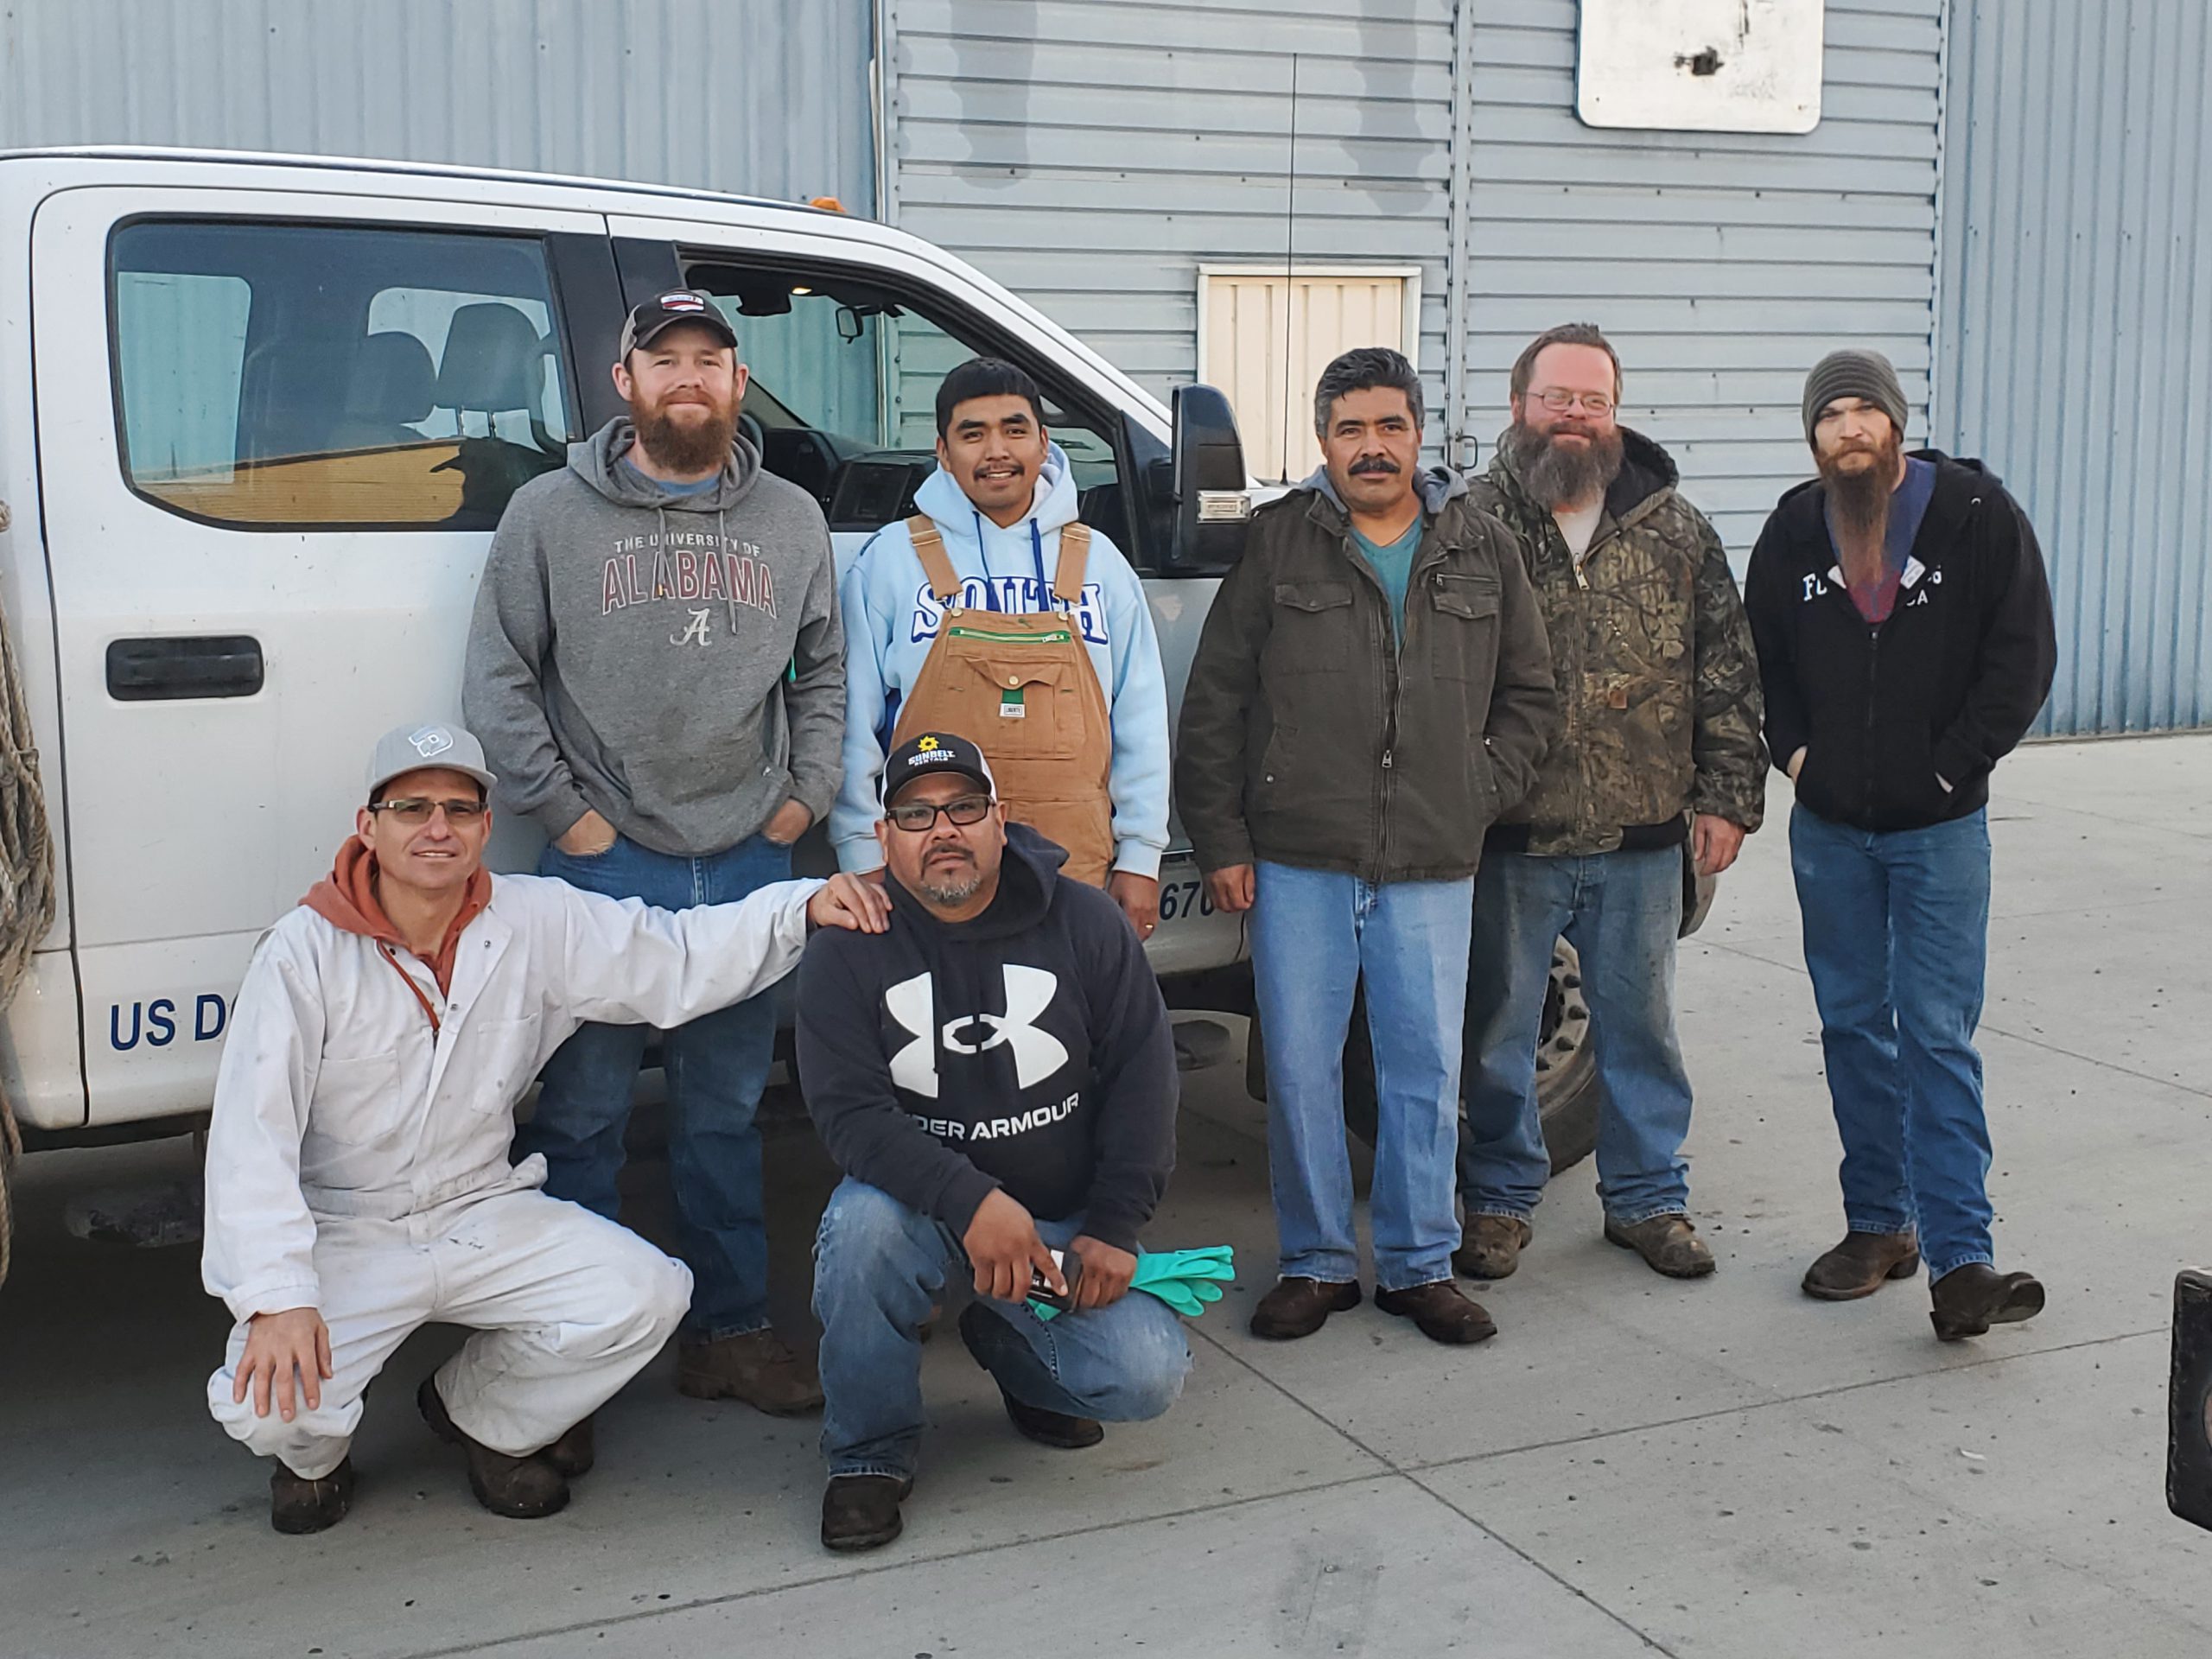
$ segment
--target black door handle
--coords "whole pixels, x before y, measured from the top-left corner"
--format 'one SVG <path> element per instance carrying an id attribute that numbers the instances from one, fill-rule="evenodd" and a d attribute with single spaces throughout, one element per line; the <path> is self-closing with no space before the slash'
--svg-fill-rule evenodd
<path id="1" fill-rule="evenodd" d="M 122 639 L 111 643 L 106 652 L 106 680 L 111 696 L 122 701 L 169 700 L 249 696 L 259 691 L 264 682 L 264 658 L 258 640 L 249 636 Z"/>

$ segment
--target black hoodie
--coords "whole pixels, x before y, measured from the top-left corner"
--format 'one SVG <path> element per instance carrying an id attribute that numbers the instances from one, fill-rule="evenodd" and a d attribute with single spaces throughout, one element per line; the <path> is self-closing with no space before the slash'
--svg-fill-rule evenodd
<path id="1" fill-rule="evenodd" d="M 1130 1252 L 1159 1202 L 1173 1164 L 1178 1082 L 1167 1011 L 1135 932 L 1105 892 L 1058 876 L 1065 851 L 1023 825 L 1010 825 L 998 893 L 982 914 L 964 924 L 944 924 L 892 880 L 893 923 L 887 934 L 823 929 L 810 939 L 800 969 L 797 1039 L 801 1082 L 817 1131 L 842 1172 L 964 1234 L 982 1199 L 1001 1186 L 1039 1218 L 1061 1219 L 1082 1211 L 1090 1236 Z"/>
<path id="2" fill-rule="evenodd" d="M 1764 683 L 1767 736 L 1775 766 L 1783 770 L 1801 746 L 1807 754 L 1796 785 L 1798 802 L 1820 817 L 1872 831 L 1907 830 L 1965 816 L 1986 804 L 1989 772 L 2024 736 L 2047 697 L 2055 673 L 2055 618 L 2041 553 L 2025 515 L 1983 464 L 1929 451 L 1918 454 L 1938 468 L 1933 491 L 1889 619 L 1870 626 L 1842 584 L 1826 522 L 1826 488 L 1817 479 L 1785 493 L 1764 527 L 1749 561 L 1745 592 Z"/>

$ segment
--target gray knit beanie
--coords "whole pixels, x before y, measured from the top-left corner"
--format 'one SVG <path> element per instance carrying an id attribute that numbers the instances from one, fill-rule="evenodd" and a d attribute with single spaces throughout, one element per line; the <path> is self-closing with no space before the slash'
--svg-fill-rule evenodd
<path id="1" fill-rule="evenodd" d="M 1901 439 L 1906 426 L 1908 405 L 1892 364 L 1879 353 L 1859 349 L 1840 349 L 1824 356 L 1808 376 L 1803 396 L 1802 416 L 1807 442 L 1812 444 L 1819 415 L 1828 404 L 1841 397 L 1857 397 L 1875 404 L 1891 418 Z"/>

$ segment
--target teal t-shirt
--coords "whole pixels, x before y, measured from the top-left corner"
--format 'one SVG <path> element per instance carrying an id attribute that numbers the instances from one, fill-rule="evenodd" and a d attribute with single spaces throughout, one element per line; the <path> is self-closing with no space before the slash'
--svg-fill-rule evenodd
<path id="1" fill-rule="evenodd" d="M 1389 600 L 1395 639 L 1402 642 L 1404 613 L 1411 567 L 1425 528 L 1425 514 L 1417 513 L 1406 532 L 1391 543 L 1379 545 L 1355 530 L 1351 531 L 1359 549 L 1382 581 Z"/>

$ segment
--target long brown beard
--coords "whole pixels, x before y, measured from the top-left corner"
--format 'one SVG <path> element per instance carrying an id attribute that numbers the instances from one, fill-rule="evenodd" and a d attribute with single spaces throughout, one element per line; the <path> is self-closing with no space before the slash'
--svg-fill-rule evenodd
<path id="1" fill-rule="evenodd" d="M 1618 429 L 1589 433 L 1590 447 L 1577 452 L 1555 446 L 1552 434 L 1516 422 L 1510 432 L 1510 459 L 1523 486 L 1531 499 L 1547 506 L 1586 501 L 1609 486 L 1620 471 L 1624 459 L 1624 442 Z"/>
<path id="2" fill-rule="evenodd" d="M 735 410 L 714 411 L 703 420 L 679 424 L 671 418 L 670 405 L 632 413 L 639 445 L 660 469 L 680 474 L 697 474 L 722 465 L 732 449 L 736 423 Z"/>
<path id="3" fill-rule="evenodd" d="M 1825 483 L 1848 577 L 1859 581 L 1878 572 L 1901 453 L 1901 438 L 1893 429 L 1885 442 L 1870 449 L 1876 458 L 1873 465 L 1861 471 L 1844 472 L 1836 467 L 1837 456 L 1818 455 L 1817 465 Z"/>

